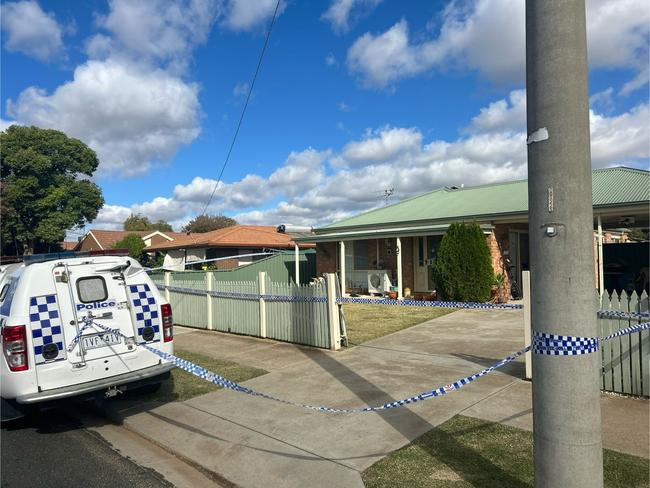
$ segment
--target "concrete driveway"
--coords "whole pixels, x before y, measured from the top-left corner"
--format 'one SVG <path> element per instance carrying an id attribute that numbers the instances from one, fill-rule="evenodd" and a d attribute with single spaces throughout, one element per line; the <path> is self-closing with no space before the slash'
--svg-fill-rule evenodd
<path id="1" fill-rule="evenodd" d="M 234 484 L 246 487 L 284 486 L 289 487 L 362 487 L 361 472 L 378 460 L 455 415 L 464 414 L 531 428 L 530 385 L 520 380 L 523 375 L 523 362 L 519 361 L 478 380 L 456 392 L 407 407 L 376 413 L 352 414 L 325 414 L 223 390 L 180 403 L 170 403 L 145 411 L 122 412 L 126 426 L 205 469 L 220 475 Z M 268 341 L 200 331 L 181 333 L 175 338 L 178 347 L 266 369 L 271 373 L 246 382 L 247 387 L 297 402 L 338 407 L 353 407 L 382 404 L 446 384 L 479 370 L 523 346 L 522 311 L 462 310 L 345 351 L 335 353 Z M 637 404 L 634 415 L 611 414 L 618 424 L 627 424 L 636 441 L 624 441 L 621 450 L 647 456 L 647 431 L 648 401 L 628 400 Z M 624 398 L 617 408 L 629 408 Z"/>

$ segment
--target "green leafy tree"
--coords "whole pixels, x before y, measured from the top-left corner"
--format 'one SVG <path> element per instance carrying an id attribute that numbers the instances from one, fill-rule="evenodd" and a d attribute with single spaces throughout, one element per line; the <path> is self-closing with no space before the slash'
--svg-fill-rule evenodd
<path id="1" fill-rule="evenodd" d="M 132 214 L 123 222 L 123 230 L 128 231 L 143 231 L 150 230 L 152 225 L 149 219 L 141 214 Z"/>
<path id="2" fill-rule="evenodd" d="M 1 176 L 0 197 L 2 254 L 31 254 L 36 250 L 45 249 L 64 240 L 67 229 L 78 228 L 93 220 L 104 203 L 100 188 L 89 179 L 97 169 L 98 160 L 95 152 L 78 139 L 70 138 L 61 131 L 12 125 L 0 134 L 0 172 Z"/>
<path id="3" fill-rule="evenodd" d="M 203 233 L 231 226 L 237 225 L 237 221 L 229 217 L 222 215 L 199 215 L 187 223 L 182 230 L 188 233 Z"/>
<path id="4" fill-rule="evenodd" d="M 139 235 L 135 234 L 129 234 L 119 241 L 114 244 L 112 248 L 119 249 L 128 249 L 129 253 L 129 256 L 135 259 L 139 262 L 141 262 L 143 258 L 143 251 L 145 247 L 145 243 Z"/>
<path id="5" fill-rule="evenodd" d="M 167 231 L 172 231 L 172 226 L 164 220 L 159 220 L 154 223 L 151 222 L 148 217 L 138 213 L 139 214 L 132 214 L 123 222 L 123 229 L 126 231 L 143 231 L 156 230 L 164 232 Z"/>
<path id="6" fill-rule="evenodd" d="M 489 300 L 492 285 L 495 279 L 492 267 L 490 252 L 483 232 L 478 224 L 452 223 L 446 233 L 441 242 L 433 268 L 433 277 L 439 293 L 443 298 L 461 301 L 483 302 Z"/>
<path id="7" fill-rule="evenodd" d="M 151 224 L 151 229 L 149 230 L 157 230 L 162 232 L 171 231 L 172 231 L 172 227 L 170 224 L 163 220 L 159 220 Z"/>

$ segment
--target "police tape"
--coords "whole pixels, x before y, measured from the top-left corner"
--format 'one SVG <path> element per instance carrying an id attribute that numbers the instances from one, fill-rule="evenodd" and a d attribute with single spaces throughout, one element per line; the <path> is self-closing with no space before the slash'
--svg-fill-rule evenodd
<path id="1" fill-rule="evenodd" d="M 366 413 L 392 409 L 409 405 L 432 398 L 441 396 L 460 389 L 466 385 L 514 361 L 524 354 L 532 350 L 536 354 L 545 354 L 559 356 L 573 356 L 592 353 L 598 350 L 601 341 L 608 340 L 625 335 L 650 329 L 650 321 L 623 329 L 602 338 L 587 338 L 564 336 L 533 331 L 533 345 L 524 348 L 496 362 L 491 366 L 471 375 L 464 377 L 453 382 L 403 399 L 390 402 L 377 406 L 372 406 L 352 408 L 343 408 L 311 405 L 280 398 L 248 388 L 194 363 L 157 349 L 145 343 L 138 345 L 178 368 L 216 385 L 230 390 L 281 403 L 326 413 Z M 122 337 L 127 338 L 121 331 L 94 322 L 91 316 L 83 320 L 107 332 L 116 333 Z"/>
<path id="2" fill-rule="evenodd" d="M 402 299 L 403 300 L 393 299 L 382 299 L 353 297 L 341 297 L 336 300 L 339 303 L 353 303 L 379 305 L 395 305 L 409 307 L 423 307 L 446 308 L 479 309 L 501 309 L 514 310 L 523 309 L 523 304 L 506 304 L 474 302 L 446 301 L 426 301 Z"/>
<path id="3" fill-rule="evenodd" d="M 390 305 L 407 307 L 426 308 L 487 309 L 510 310 L 520 310 L 524 308 L 522 304 L 506 304 L 474 302 L 446 301 L 425 301 L 421 300 L 349 297 L 337 297 L 336 302 L 340 304 L 351 303 L 377 305 Z M 156 283 L 157 287 L 162 290 L 168 290 L 172 292 L 200 296 L 208 295 L 217 298 L 257 301 L 261 300 L 278 302 L 327 302 L 327 296 L 287 295 L 274 295 L 216 291 L 210 291 L 162 284 Z M 603 319 L 622 319 L 627 320 L 650 319 L 650 311 L 632 312 L 602 309 L 597 311 L 597 317 Z"/>
<path id="4" fill-rule="evenodd" d="M 635 311 L 630 312 L 611 310 L 604 309 L 597 312 L 598 318 L 607 319 L 645 319 L 650 318 L 650 312 L 646 311 L 634 312 Z"/>
<path id="5" fill-rule="evenodd" d="M 327 296 L 293 295 L 252 294 L 235 292 L 229 292 L 201 290 L 167 285 L 155 284 L 159 289 L 166 290 L 173 292 L 187 294 L 204 296 L 208 295 L 217 298 L 224 298 L 255 301 L 261 300 L 279 302 L 327 302 Z"/>

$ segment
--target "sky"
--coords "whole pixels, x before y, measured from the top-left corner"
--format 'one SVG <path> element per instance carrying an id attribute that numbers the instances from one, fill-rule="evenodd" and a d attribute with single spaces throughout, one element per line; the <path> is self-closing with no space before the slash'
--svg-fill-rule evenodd
<path id="1" fill-rule="evenodd" d="M 447 185 L 472 185 L 526 178 L 525 13 L 523 0 L 392 1 L 384 0 L 342 0 L 314 1 L 280 0 L 278 14 L 236 143 L 207 212 L 227 215 L 247 224 L 321 226 L 352 215 Z M 89 228 L 118 229 L 132 212 L 170 222 L 176 230 L 204 211 L 228 153 L 277 0 L 88 0 L 83 2 L 5 1 L 1 4 L 0 130 L 14 123 L 60 130 L 85 142 L 98 153 L 100 165 L 92 179 L 101 187 L 106 203 Z M 586 0 L 592 158 L 593 168 L 623 165 L 648 169 L 650 153 L 649 74 L 650 4 L 644 0 Z"/>

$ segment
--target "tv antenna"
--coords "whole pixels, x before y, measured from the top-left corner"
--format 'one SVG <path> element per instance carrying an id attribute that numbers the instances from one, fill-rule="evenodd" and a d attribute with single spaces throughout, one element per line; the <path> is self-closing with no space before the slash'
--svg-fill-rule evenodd
<path id="1" fill-rule="evenodd" d="M 389 199 L 394 193 L 394 189 L 392 186 L 391 188 L 385 189 L 384 192 L 385 205 L 387 205 L 389 201 Z"/>

